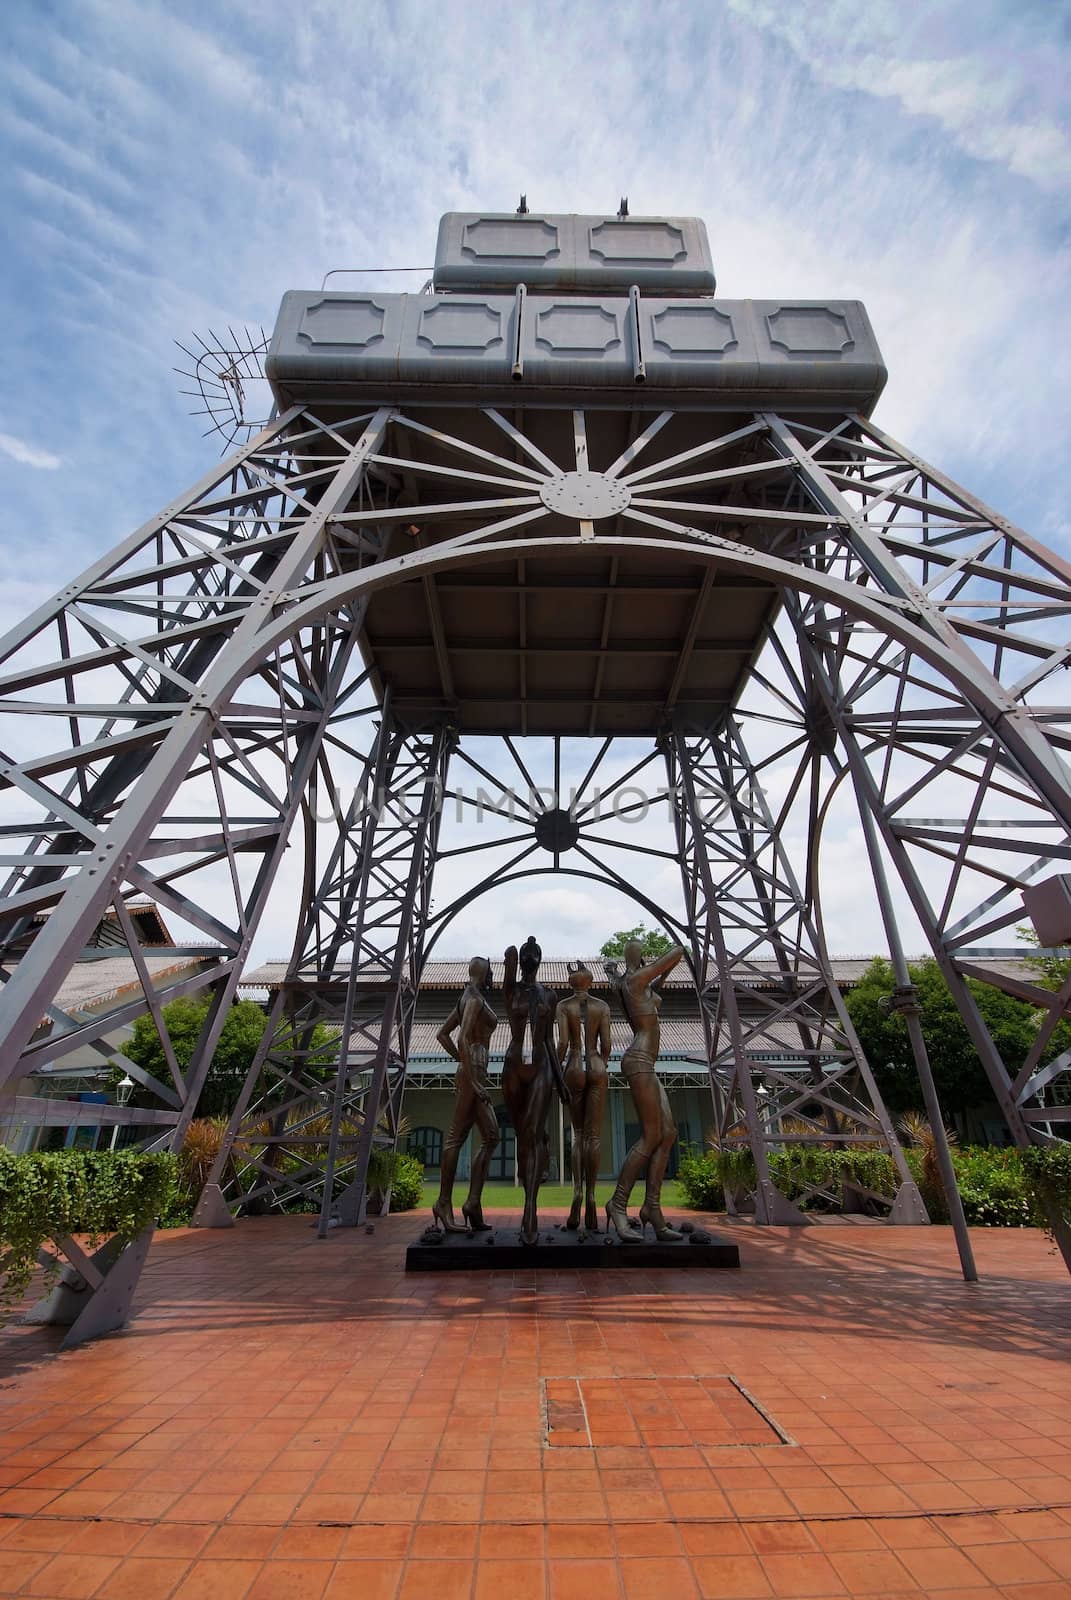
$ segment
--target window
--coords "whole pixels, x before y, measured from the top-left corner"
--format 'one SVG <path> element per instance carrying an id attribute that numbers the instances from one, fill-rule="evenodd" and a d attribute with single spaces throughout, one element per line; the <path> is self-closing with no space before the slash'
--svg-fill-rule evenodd
<path id="1" fill-rule="evenodd" d="M 499 1123 L 500 1139 L 491 1159 L 488 1176 L 493 1181 L 513 1181 L 516 1175 L 516 1137 L 510 1113 L 505 1105 L 496 1108 L 496 1115 Z"/>
<path id="2" fill-rule="evenodd" d="M 142 944 L 146 946 L 165 944 L 167 941 L 156 912 L 136 912 L 133 917 L 134 922 Z"/>
<path id="3" fill-rule="evenodd" d="M 407 1137 L 407 1152 L 416 1156 L 426 1167 L 436 1168 L 441 1167 L 443 1142 L 443 1133 L 434 1127 L 422 1127 L 411 1130 Z"/>

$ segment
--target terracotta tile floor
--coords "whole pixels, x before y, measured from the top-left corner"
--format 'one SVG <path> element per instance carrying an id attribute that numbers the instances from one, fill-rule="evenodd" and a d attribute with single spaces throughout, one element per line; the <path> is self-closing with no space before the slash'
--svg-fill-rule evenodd
<path id="1" fill-rule="evenodd" d="M 228 1233 L 165 1233 L 154 1245 L 135 1320 L 123 1334 L 57 1357 L 55 1330 L 11 1328 L 0 1337 L 0 1595 L 171 1600 L 718 1600 L 722 1597 L 945 1596 L 1045 1600 L 1071 1596 L 1071 1287 L 1038 1234 L 979 1230 L 974 1239 L 983 1282 L 962 1284 L 949 1231 L 860 1227 L 766 1230 L 736 1224 L 742 1271 L 404 1275 L 403 1247 L 426 1223 L 419 1213 L 318 1242 L 304 1217 L 247 1221 Z"/>

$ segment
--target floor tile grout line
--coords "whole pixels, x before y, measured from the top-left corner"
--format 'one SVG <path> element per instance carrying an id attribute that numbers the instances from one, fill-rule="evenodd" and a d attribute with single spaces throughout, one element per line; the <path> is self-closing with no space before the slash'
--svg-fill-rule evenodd
<path id="1" fill-rule="evenodd" d="M 1010 1517 L 1048 1512 L 1071 1512 L 1071 1499 L 1010 1506 L 997 1504 L 962 1507 L 865 1512 L 818 1512 L 789 1516 L 782 1513 L 755 1513 L 736 1516 L 672 1516 L 644 1517 L 639 1514 L 609 1519 L 609 1525 L 693 1527 L 774 1524 L 786 1526 L 862 1522 L 932 1521 L 939 1518 Z M 46 1511 L 27 1515 L 0 1511 L 0 1522 L 68 1524 L 72 1527 L 103 1526 L 135 1526 L 149 1529 L 168 1525 L 219 1528 L 273 1528 L 283 1532 L 291 1528 L 320 1528 L 361 1529 L 424 1526 L 418 1519 L 288 1521 L 284 1523 L 187 1518 L 172 1525 L 157 1518 L 130 1518 L 99 1516 L 80 1517 L 50 1516 Z M 569 1527 L 573 1519 L 566 1522 L 545 1517 L 525 1519 L 477 1519 L 426 1526 Z M 578 1526 L 599 1518 L 576 1518 Z"/>

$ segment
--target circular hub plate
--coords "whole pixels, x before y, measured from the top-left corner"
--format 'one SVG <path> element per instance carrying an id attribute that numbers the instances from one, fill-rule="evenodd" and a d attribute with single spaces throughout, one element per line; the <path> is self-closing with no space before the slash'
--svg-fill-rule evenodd
<path id="1" fill-rule="evenodd" d="M 534 830 L 537 843 L 546 850 L 556 853 L 563 853 L 569 850 L 576 844 L 580 831 L 579 826 L 569 812 L 561 808 L 557 808 L 541 813 L 535 821 Z"/>
<path id="2" fill-rule="evenodd" d="M 626 509 L 630 503 L 631 495 L 629 488 L 618 480 L 600 473 L 576 471 L 559 475 L 547 480 L 540 489 L 540 496 L 545 506 L 553 512 L 579 520 L 597 520 L 616 515 Z"/>

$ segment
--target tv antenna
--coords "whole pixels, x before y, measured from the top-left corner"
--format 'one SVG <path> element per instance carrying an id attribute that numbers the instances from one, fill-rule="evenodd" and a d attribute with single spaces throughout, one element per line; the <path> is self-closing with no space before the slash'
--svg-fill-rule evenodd
<path id="1" fill-rule="evenodd" d="M 181 393 L 202 403 L 190 415 L 208 417 L 209 423 L 203 434 L 219 433 L 226 448 L 243 444 L 265 426 L 271 415 L 273 402 L 264 374 L 263 361 L 270 340 L 263 329 L 243 328 L 237 332 L 228 325 L 227 340 L 220 339 L 210 328 L 207 340 L 196 332 L 192 336 L 193 350 L 177 339 L 175 343 L 192 364 L 191 368 L 175 368 L 176 373 L 196 384 L 196 389 L 183 389 Z"/>

